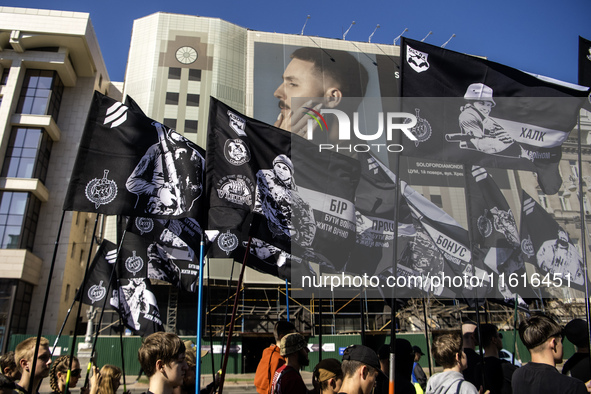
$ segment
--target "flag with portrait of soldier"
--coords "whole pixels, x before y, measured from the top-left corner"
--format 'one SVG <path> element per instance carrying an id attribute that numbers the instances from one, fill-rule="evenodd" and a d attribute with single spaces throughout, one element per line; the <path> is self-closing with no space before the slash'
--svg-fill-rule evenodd
<path id="1" fill-rule="evenodd" d="M 416 139 L 404 138 L 404 154 L 411 156 L 427 157 L 437 160 L 490 167 L 533 171 L 537 173 L 540 186 L 546 194 L 556 194 L 562 182 L 558 169 L 558 164 L 561 158 L 561 147 L 576 124 L 579 110 L 589 94 L 589 88 L 523 72 L 504 65 L 402 37 L 402 83 L 403 111 L 416 115 L 417 123 L 410 130 Z"/>
<path id="2" fill-rule="evenodd" d="M 585 291 L 585 273 L 582 256 L 565 229 L 559 225 L 545 209 L 527 193 L 523 190 L 522 199 L 521 226 L 520 230 L 521 242 L 521 249 L 527 261 L 533 265 L 537 272 L 535 280 L 533 276 L 529 280 L 532 287 L 543 290 L 547 294 L 548 290 L 568 287 Z"/>
<path id="3" fill-rule="evenodd" d="M 471 170 L 466 176 L 466 184 L 469 212 L 471 239 L 474 245 L 479 248 L 481 252 L 477 257 L 482 267 L 494 277 L 495 288 L 489 298 L 499 300 L 508 305 L 514 305 L 516 294 L 520 307 L 528 308 L 522 297 L 531 297 L 535 295 L 528 291 L 526 286 L 511 286 L 507 278 L 513 276 L 526 274 L 524 256 L 522 252 L 518 226 L 516 222 L 515 215 L 493 177 L 485 168 L 478 166 L 471 166 Z M 499 275 L 503 275 L 504 281 L 499 280 Z"/>
<path id="4" fill-rule="evenodd" d="M 100 213 L 110 215 L 124 215 L 138 217 L 173 218 L 185 217 L 200 218 L 203 187 L 204 151 L 198 146 L 170 128 L 145 116 L 137 104 L 129 96 L 124 104 L 95 91 L 76 159 L 63 208 L 69 210 Z"/>
<path id="5" fill-rule="evenodd" d="M 82 302 L 97 307 L 117 310 L 125 326 L 138 335 L 144 336 L 162 330 L 162 323 L 155 295 L 151 289 L 151 284 L 148 278 L 147 258 L 144 240 L 132 233 L 127 233 L 122 246 L 118 253 L 117 245 L 107 240 L 103 241 L 92 263 L 84 294 L 82 294 Z"/>
<path id="6" fill-rule="evenodd" d="M 355 238 L 354 196 L 359 177 L 359 166 L 357 160 L 332 152 L 318 152 L 318 147 L 303 138 L 243 115 L 213 98 L 211 98 L 208 134 L 208 152 L 206 165 L 207 193 L 209 201 L 208 228 L 221 231 L 212 248 L 214 257 L 234 257 L 241 262 L 243 257 L 234 255 L 246 245 L 248 235 L 252 237 L 250 253 L 270 262 L 270 265 L 283 265 L 287 258 L 294 262 L 302 259 L 320 264 L 324 269 L 333 271 L 343 268 Z M 251 227 L 253 215 L 257 215 L 258 225 Z"/>

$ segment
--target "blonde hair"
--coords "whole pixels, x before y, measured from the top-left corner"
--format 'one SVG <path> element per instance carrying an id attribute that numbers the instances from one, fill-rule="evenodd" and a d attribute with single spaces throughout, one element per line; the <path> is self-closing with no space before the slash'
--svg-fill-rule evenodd
<path id="1" fill-rule="evenodd" d="M 120 368 L 116 366 L 107 364 L 101 368 L 100 372 L 101 378 L 98 389 L 97 394 L 114 394 L 115 390 L 113 388 L 113 380 L 118 380 L 122 377 L 122 372 Z"/>
<path id="2" fill-rule="evenodd" d="M 15 350 L 15 362 L 19 372 L 23 372 L 22 366 L 20 364 L 20 360 L 26 360 L 27 362 L 31 362 L 34 356 L 35 350 L 35 345 L 38 337 L 30 337 L 18 344 Z M 39 349 L 46 347 L 49 348 L 49 341 L 45 338 L 41 336 L 39 344 Z"/>

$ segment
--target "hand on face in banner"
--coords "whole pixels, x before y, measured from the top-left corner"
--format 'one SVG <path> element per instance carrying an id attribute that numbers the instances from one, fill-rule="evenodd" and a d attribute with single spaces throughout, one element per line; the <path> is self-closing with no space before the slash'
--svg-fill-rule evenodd
<path id="1" fill-rule="evenodd" d="M 309 100 L 302 106 L 293 111 L 282 111 L 279 115 L 277 120 L 273 125 L 303 137 L 307 137 L 308 125 L 308 120 L 312 121 L 312 130 L 316 130 L 318 127 L 318 123 L 309 114 L 316 116 L 313 111 L 306 108 L 310 108 L 315 111 L 319 112 L 323 105 L 322 103 L 316 103 L 312 100 Z"/>

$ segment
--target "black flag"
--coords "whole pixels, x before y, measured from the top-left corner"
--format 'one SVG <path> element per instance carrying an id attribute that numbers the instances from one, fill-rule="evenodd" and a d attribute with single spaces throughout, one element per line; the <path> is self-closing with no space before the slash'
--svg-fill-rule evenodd
<path id="1" fill-rule="evenodd" d="M 204 154 L 202 149 L 173 130 L 145 116 L 135 102 L 129 96 L 125 105 L 111 98 L 95 92 L 69 185 L 63 210 L 71 210 L 132 216 L 168 218 L 173 217 L 190 217 L 199 219 L 201 196 L 203 189 Z"/>
<path id="2" fill-rule="evenodd" d="M 216 256 L 234 256 L 236 250 L 245 245 L 247 233 L 263 243 L 253 243 L 253 248 L 262 247 L 261 256 L 272 254 L 274 260 L 280 251 L 308 261 L 317 262 L 327 269 L 338 270 L 345 264 L 355 238 L 354 195 L 359 178 L 359 166 L 356 160 L 334 152 L 319 152 L 317 146 L 301 137 L 247 117 L 212 98 L 210 106 L 206 171 L 209 203 L 209 228 L 221 231 L 213 250 Z M 253 215 L 258 215 L 259 225 L 249 229 Z M 272 250 L 265 245 L 273 246 Z"/>
<path id="3" fill-rule="evenodd" d="M 547 291 L 554 288 L 570 287 L 584 291 L 585 283 L 583 262 L 580 253 L 565 230 L 530 196 L 524 190 L 522 199 L 521 236 L 521 248 L 527 259 L 538 271 L 530 279 L 531 286 Z"/>
<path id="4" fill-rule="evenodd" d="M 587 88 L 529 74 L 504 65 L 412 40 L 402 38 L 402 77 L 403 107 L 406 112 L 416 115 L 417 123 L 411 130 L 416 140 L 405 139 L 404 154 L 411 156 L 429 157 L 438 160 L 491 167 L 537 171 L 540 185 L 546 194 L 556 194 L 562 182 L 558 169 L 562 144 L 576 124 L 578 112 L 589 93 Z"/>
<path id="5" fill-rule="evenodd" d="M 590 87 L 591 85 L 591 41 L 579 36 L 579 52 L 578 75 L 578 81 L 579 85 Z M 584 107 L 587 111 L 591 111 L 591 95 L 590 93 Z"/>
<path id="6" fill-rule="evenodd" d="M 86 288 L 86 293 L 82 295 L 82 302 L 97 307 L 103 307 L 104 297 L 108 297 L 105 308 L 117 310 L 125 326 L 138 335 L 144 336 L 162 329 L 162 324 L 155 296 L 151 290 L 150 281 L 147 277 L 147 264 L 148 260 L 144 240 L 136 235 L 128 232 L 118 255 L 116 245 L 104 239 L 93 261 L 90 274 Z M 113 280 L 109 286 L 109 279 Z M 112 273 L 115 268 L 114 276 Z"/>
<path id="7" fill-rule="evenodd" d="M 494 276 L 495 292 L 490 298 L 502 300 L 505 304 L 514 306 L 516 292 L 518 296 L 518 302 L 522 308 L 528 308 L 522 297 L 530 297 L 534 295 L 526 291 L 523 286 L 510 286 L 516 281 L 508 279 L 525 274 L 525 261 L 521 249 L 519 233 L 514 214 L 501 191 L 488 171 L 482 167 L 472 166 L 466 180 L 467 196 L 469 200 L 469 215 L 471 236 L 472 242 L 482 250 L 481 266 Z"/>

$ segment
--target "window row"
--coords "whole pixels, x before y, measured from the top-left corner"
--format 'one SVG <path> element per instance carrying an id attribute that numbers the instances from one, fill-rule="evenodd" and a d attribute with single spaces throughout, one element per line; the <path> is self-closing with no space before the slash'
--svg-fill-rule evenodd
<path id="1" fill-rule="evenodd" d="M 175 80 L 180 80 L 181 78 L 181 68 L 171 67 L 170 67 L 168 71 L 168 79 Z M 189 69 L 189 73 L 188 78 L 189 81 L 201 81 L 201 72 L 202 70 L 193 69 Z"/>
<path id="2" fill-rule="evenodd" d="M 64 86 L 57 72 L 52 70 L 27 70 L 25 76 L 19 99 L 17 106 L 16 112 L 22 114 L 47 115 L 51 115 L 57 123 L 63 94 Z"/>
<path id="3" fill-rule="evenodd" d="M 172 105 L 178 105 L 179 103 L 179 93 L 170 92 L 166 92 L 166 97 L 165 104 Z M 200 95 L 198 94 L 187 94 L 186 97 L 186 105 L 189 106 L 193 106 L 198 107 L 199 105 L 200 99 Z"/>
<path id="4" fill-rule="evenodd" d="M 41 206 L 41 202 L 33 194 L 24 192 L 11 192 L 5 191 L 0 193 L 0 249 L 26 249 L 33 252 L 34 240 Z"/>
<path id="5" fill-rule="evenodd" d="M 53 142 L 47 133 L 40 128 L 14 127 L 12 130 L 0 176 L 5 177 L 30 178 L 36 178 L 45 183 L 49 162 Z"/>
<path id="6" fill-rule="evenodd" d="M 197 133 L 198 121 L 196 120 L 185 120 L 184 125 L 184 132 L 187 133 Z M 163 120 L 163 124 L 173 129 L 177 129 L 177 119 L 166 118 L 164 119 Z"/>

